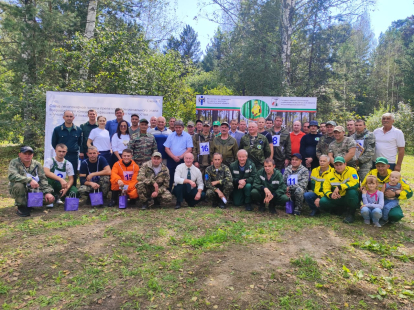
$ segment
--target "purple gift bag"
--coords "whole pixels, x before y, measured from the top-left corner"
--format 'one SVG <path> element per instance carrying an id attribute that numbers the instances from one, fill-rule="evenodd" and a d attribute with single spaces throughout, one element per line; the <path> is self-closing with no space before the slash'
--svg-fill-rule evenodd
<path id="1" fill-rule="evenodd" d="M 43 205 L 43 192 L 39 192 L 38 188 L 36 192 L 33 191 L 28 193 L 27 207 L 42 207 Z"/>
<path id="2" fill-rule="evenodd" d="M 103 205 L 103 193 L 99 191 L 99 188 L 97 193 L 94 189 L 94 193 L 91 193 L 89 194 L 91 202 L 91 206 L 96 206 Z"/>
<path id="3" fill-rule="evenodd" d="M 127 204 L 128 196 L 124 195 L 120 195 L 119 198 L 119 208 L 123 209 L 126 208 Z"/>
<path id="4" fill-rule="evenodd" d="M 72 193 L 70 193 L 70 196 L 65 199 L 64 210 L 67 211 L 78 211 L 79 204 L 79 200 L 80 199 L 76 198 L 76 194 Z"/>
<path id="5" fill-rule="evenodd" d="M 294 210 L 294 202 L 291 200 L 290 200 L 286 202 L 286 207 L 285 205 L 286 213 L 289 214 L 293 214 Z"/>

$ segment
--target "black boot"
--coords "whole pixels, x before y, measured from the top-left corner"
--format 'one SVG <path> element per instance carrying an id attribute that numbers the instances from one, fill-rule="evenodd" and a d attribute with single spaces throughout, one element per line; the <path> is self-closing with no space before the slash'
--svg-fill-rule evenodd
<path id="1" fill-rule="evenodd" d="M 355 210 L 353 211 L 348 211 L 348 212 L 344 220 L 342 221 L 345 223 L 350 224 L 354 222 L 355 218 L 354 213 L 355 215 Z"/>
<path id="2" fill-rule="evenodd" d="M 21 217 L 29 217 L 31 213 L 30 207 L 29 209 L 27 206 L 17 206 L 17 209 L 16 214 Z"/>
<path id="3" fill-rule="evenodd" d="M 253 209 L 250 203 L 246 203 L 245 206 L 245 210 L 248 211 L 252 211 Z"/>
<path id="4" fill-rule="evenodd" d="M 112 192 L 111 199 L 108 204 L 108 207 L 113 207 L 117 204 L 119 197 L 119 191 L 110 191 Z"/>
<path id="5" fill-rule="evenodd" d="M 260 203 L 259 206 L 259 212 L 265 212 L 266 211 L 265 206 L 265 204 L 264 203 Z"/>
<path id="6" fill-rule="evenodd" d="M 175 209 L 180 209 L 181 207 L 181 202 L 177 201 L 176 204 Z"/>
<path id="7" fill-rule="evenodd" d="M 221 201 L 219 204 L 219 208 L 222 209 L 226 209 L 226 204 L 225 203 Z"/>
<path id="8" fill-rule="evenodd" d="M 270 203 L 269 206 L 269 210 L 271 214 L 276 215 L 277 213 L 275 206 L 273 203 Z"/>

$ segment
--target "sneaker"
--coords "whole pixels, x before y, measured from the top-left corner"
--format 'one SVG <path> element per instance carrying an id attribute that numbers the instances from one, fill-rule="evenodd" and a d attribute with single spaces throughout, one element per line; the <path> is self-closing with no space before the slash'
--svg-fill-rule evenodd
<path id="1" fill-rule="evenodd" d="M 58 199 L 57 199 L 56 203 L 60 205 L 64 204 L 64 203 L 60 198 Z"/>
<path id="2" fill-rule="evenodd" d="M 345 218 L 343 221 L 343 222 L 348 224 L 353 223 L 355 219 L 354 218 L 354 214 L 349 213 Z"/>
<path id="3" fill-rule="evenodd" d="M 53 208 L 54 206 L 54 204 L 52 203 L 45 206 L 48 208 Z"/>
<path id="4" fill-rule="evenodd" d="M 245 205 L 245 210 L 248 211 L 252 211 L 253 209 L 251 205 L 251 203 L 250 205 L 249 203 Z"/>
<path id="5" fill-rule="evenodd" d="M 146 204 L 142 204 L 141 209 L 142 210 L 147 210 L 147 208 L 148 208 Z"/>
<path id="6" fill-rule="evenodd" d="M 364 223 L 368 225 L 372 224 L 371 223 L 371 221 L 369 220 L 364 220 Z"/>
<path id="7" fill-rule="evenodd" d="M 379 228 L 382 227 L 380 223 L 378 222 L 374 222 L 374 226 Z"/>
<path id="8" fill-rule="evenodd" d="M 320 215 L 320 211 L 317 209 L 313 210 L 312 210 L 309 216 L 314 217 Z"/>
<path id="9" fill-rule="evenodd" d="M 383 219 L 381 219 L 380 218 L 379 223 L 381 226 L 385 225 L 388 221 Z"/>

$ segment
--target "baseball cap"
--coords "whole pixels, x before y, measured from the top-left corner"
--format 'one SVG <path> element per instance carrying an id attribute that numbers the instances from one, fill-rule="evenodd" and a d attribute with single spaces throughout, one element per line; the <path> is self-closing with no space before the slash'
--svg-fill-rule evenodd
<path id="1" fill-rule="evenodd" d="M 207 126 L 210 127 L 210 123 L 207 121 L 206 120 L 203 124 L 203 126 Z"/>
<path id="2" fill-rule="evenodd" d="M 155 151 L 152 155 L 152 157 L 158 157 L 162 158 L 162 157 L 161 153 L 156 151 L 156 153 Z"/>
<path id="3" fill-rule="evenodd" d="M 148 123 L 147 119 L 144 118 L 140 120 L 139 123 L 147 123 L 148 125 Z"/>
<path id="4" fill-rule="evenodd" d="M 329 121 L 325 123 L 327 124 L 326 125 L 338 126 L 337 125 L 335 121 Z"/>
<path id="5" fill-rule="evenodd" d="M 314 120 L 312 120 L 311 122 L 310 120 L 309 126 L 317 126 L 319 128 L 318 122 Z"/>
<path id="6" fill-rule="evenodd" d="M 214 121 L 213 124 L 213 126 L 220 126 L 221 125 L 220 121 Z"/>
<path id="7" fill-rule="evenodd" d="M 339 163 L 344 163 L 345 165 L 345 159 L 343 157 L 339 156 L 337 156 L 336 158 L 335 156 L 334 163 L 341 162 Z"/>
<path id="8" fill-rule="evenodd" d="M 222 122 L 221 125 L 227 125 L 227 127 L 230 127 L 228 122 L 226 121 L 224 122 Z"/>
<path id="9" fill-rule="evenodd" d="M 294 153 L 292 156 L 292 157 L 296 157 L 301 160 L 302 160 L 302 158 L 301 154 L 297 153 Z"/>
<path id="10" fill-rule="evenodd" d="M 197 124 L 198 123 L 203 123 L 203 121 L 199 119 L 197 119 L 195 123 Z"/>
<path id="11" fill-rule="evenodd" d="M 131 118 L 135 116 L 136 118 L 137 116 L 139 120 L 139 115 L 137 114 L 133 114 L 132 113 Z"/>
<path id="12" fill-rule="evenodd" d="M 388 165 L 389 164 L 387 159 L 384 157 L 378 157 L 376 160 L 375 164 L 376 162 L 376 164 L 381 163 Z"/>
<path id="13" fill-rule="evenodd" d="M 20 152 L 22 153 L 29 152 L 34 153 L 34 150 L 29 146 L 24 146 L 20 148 Z"/>
<path id="14" fill-rule="evenodd" d="M 334 129 L 334 131 L 345 132 L 344 128 L 341 126 L 336 126 Z"/>
<path id="15" fill-rule="evenodd" d="M 191 126 L 194 127 L 195 125 L 193 121 L 188 121 L 187 124 L 187 126 Z"/>

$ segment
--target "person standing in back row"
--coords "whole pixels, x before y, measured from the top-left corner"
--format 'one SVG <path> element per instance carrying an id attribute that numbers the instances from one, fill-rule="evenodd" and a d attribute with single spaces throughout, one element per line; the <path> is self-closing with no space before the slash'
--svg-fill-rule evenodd
<path id="1" fill-rule="evenodd" d="M 135 163 L 139 166 L 151 159 L 152 154 L 157 150 L 157 144 L 154 137 L 151 133 L 147 133 L 148 123 L 147 119 L 140 119 L 140 133 L 134 134 L 128 144 L 128 148 L 132 150 L 133 154 L 133 159 Z"/>
<path id="2" fill-rule="evenodd" d="M 291 157 L 291 148 L 290 133 L 286 128 L 282 128 L 283 120 L 282 116 L 276 116 L 274 121 L 274 125 L 270 132 L 272 136 L 272 144 L 269 146 L 273 147 L 273 157 L 275 164 L 276 168 L 280 171 L 289 165 Z"/>
<path id="3" fill-rule="evenodd" d="M 231 163 L 235 161 L 237 157 L 238 146 L 236 139 L 229 135 L 229 124 L 226 122 L 221 122 L 221 135 L 214 138 L 210 146 L 210 157 L 213 158 L 213 154 L 218 153 L 222 155 L 223 160 L 223 164 L 229 167 Z"/>
<path id="4" fill-rule="evenodd" d="M 117 108 L 116 107 L 115 112 L 116 119 L 107 121 L 106 126 L 105 124 L 105 129 L 108 130 L 110 139 L 112 139 L 112 136 L 115 134 L 118 127 L 118 123 L 123 120 L 124 114 L 124 110 L 121 108 Z M 129 122 L 128 124 L 128 128 L 130 126 Z"/>
<path id="5" fill-rule="evenodd" d="M 249 133 L 242 137 L 240 144 L 240 149 L 245 149 L 248 153 L 249 157 L 253 162 L 259 171 L 263 166 L 265 159 L 270 157 L 271 153 L 269 143 L 266 137 L 258 133 L 258 125 L 254 122 L 250 122 L 248 126 Z"/>
<path id="6" fill-rule="evenodd" d="M 309 124 L 309 128 L 310 132 L 303 137 L 302 138 L 300 144 L 300 153 L 303 159 L 303 165 L 307 168 L 312 170 L 319 166 L 318 159 L 316 155 L 316 147 L 319 141 L 321 136 L 318 132 L 318 122 L 313 120 Z"/>
<path id="7" fill-rule="evenodd" d="M 300 142 L 305 133 L 301 131 L 301 127 L 302 127 L 301 123 L 299 121 L 295 121 L 293 124 L 293 130 L 290 134 L 291 145 L 291 149 L 292 155 L 300 152 Z"/>
<path id="8" fill-rule="evenodd" d="M 80 152 L 79 157 L 82 161 L 85 157 L 87 152 L 87 141 L 89 137 L 90 132 L 94 129 L 98 127 L 97 120 L 97 112 L 94 110 L 89 110 L 88 112 L 88 116 L 89 120 L 85 123 L 80 125 L 81 130 L 82 128 L 83 139 L 82 144 L 80 147 Z"/>
<path id="9" fill-rule="evenodd" d="M 205 169 L 211 164 L 212 160 L 210 154 L 210 150 L 214 136 L 212 132 L 210 132 L 210 124 L 206 121 L 203 125 L 203 131 L 195 134 L 193 137 L 193 148 L 192 153 L 194 157 L 194 166 L 200 170 L 202 175 L 204 175 Z"/>
<path id="10" fill-rule="evenodd" d="M 258 133 L 259 133 L 266 137 L 269 143 L 269 147 L 270 146 L 274 143 L 272 141 L 272 136 L 269 132 L 265 127 L 266 122 L 265 118 L 261 117 L 257 120 L 258 129 Z M 273 147 L 270 147 L 271 153 L 272 154 L 268 157 L 270 158 L 273 158 Z"/>

